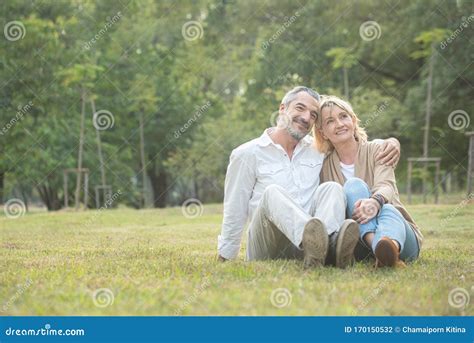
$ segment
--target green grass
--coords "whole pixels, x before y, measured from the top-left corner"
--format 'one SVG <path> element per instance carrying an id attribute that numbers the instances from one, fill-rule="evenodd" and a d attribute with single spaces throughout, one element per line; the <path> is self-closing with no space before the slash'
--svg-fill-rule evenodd
<path id="1" fill-rule="evenodd" d="M 474 216 L 473 205 L 460 205 L 460 200 L 452 205 L 412 205 L 409 209 L 423 230 L 425 241 L 420 259 L 402 270 L 374 270 L 369 263 L 360 263 L 346 270 L 328 267 L 307 272 L 303 271 L 299 261 L 278 261 L 244 262 L 244 243 L 238 261 L 227 263 L 216 263 L 216 238 L 220 230 L 222 206 L 205 204 L 203 216 L 193 219 L 184 218 L 180 208 L 145 210 L 120 209 L 105 211 L 38 213 L 28 214 L 18 219 L 0 218 L 0 315 L 173 315 L 177 314 L 188 315 L 474 315 L 472 303 L 461 310 L 448 304 L 448 294 L 453 288 L 462 287 L 473 297 L 473 258 Z M 109 288 L 114 294 L 114 303 L 104 308 L 94 306 L 93 293 L 98 288 Z M 291 295 L 291 302 L 280 308 L 271 304 L 272 291 L 284 287 Z"/>

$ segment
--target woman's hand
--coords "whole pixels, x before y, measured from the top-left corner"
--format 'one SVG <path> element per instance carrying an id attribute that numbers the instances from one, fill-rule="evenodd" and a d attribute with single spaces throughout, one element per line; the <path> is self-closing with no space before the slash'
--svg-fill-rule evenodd
<path id="1" fill-rule="evenodd" d="M 384 140 L 379 151 L 376 156 L 376 160 L 381 164 L 388 166 L 396 167 L 397 164 L 400 158 L 400 144 L 398 140 L 394 138 L 389 138 Z"/>
<path id="2" fill-rule="evenodd" d="M 380 205 L 377 200 L 371 198 L 367 199 L 363 199 L 356 201 L 354 210 L 352 215 L 352 219 L 353 219 L 360 224 L 364 224 L 366 223 L 376 216 L 380 208 Z"/>

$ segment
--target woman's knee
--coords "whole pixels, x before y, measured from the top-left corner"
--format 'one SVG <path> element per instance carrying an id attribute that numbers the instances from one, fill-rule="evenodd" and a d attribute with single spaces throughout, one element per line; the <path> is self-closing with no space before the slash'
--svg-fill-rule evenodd
<path id="1" fill-rule="evenodd" d="M 370 196 L 370 192 L 367 184 L 362 179 L 353 177 L 355 178 L 350 178 L 345 182 L 343 187 L 344 191 L 345 194 L 349 196 L 358 195 L 365 195 L 362 197 L 368 197 Z"/>

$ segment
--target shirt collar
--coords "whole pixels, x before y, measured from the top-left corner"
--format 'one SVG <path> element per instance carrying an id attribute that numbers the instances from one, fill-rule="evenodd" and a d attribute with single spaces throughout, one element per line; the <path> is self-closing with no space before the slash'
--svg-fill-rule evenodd
<path id="1" fill-rule="evenodd" d="M 275 128 L 266 128 L 258 140 L 258 145 L 262 146 L 263 147 L 267 146 L 271 144 L 275 144 L 269 135 L 269 133 Z M 298 145 L 309 146 L 313 143 L 313 137 L 308 134 L 298 143 Z"/>

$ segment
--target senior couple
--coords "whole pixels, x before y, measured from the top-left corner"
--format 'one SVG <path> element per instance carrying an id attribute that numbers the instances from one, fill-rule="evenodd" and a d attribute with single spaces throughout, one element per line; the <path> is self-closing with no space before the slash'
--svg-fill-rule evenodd
<path id="1" fill-rule="evenodd" d="M 225 181 L 224 208 L 222 231 L 218 238 L 218 259 L 222 261 L 234 259 L 238 254 L 244 229 L 248 221 L 247 260 L 283 259 L 301 259 L 305 268 L 310 268 L 328 265 L 344 268 L 351 264 L 354 259 L 359 260 L 374 256 L 376 267 L 396 267 L 419 257 L 422 238 L 421 232 L 400 201 L 393 169 L 400 157 L 400 148 L 397 139 L 368 141 L 367 136 L 350 104 L 335 96 L 321 96 L 310 88 L 299 86 L 289 91 L 282 99 L 276 127 L 266 129 L 260 137 L 243 144 L 232 151 Z"/>

